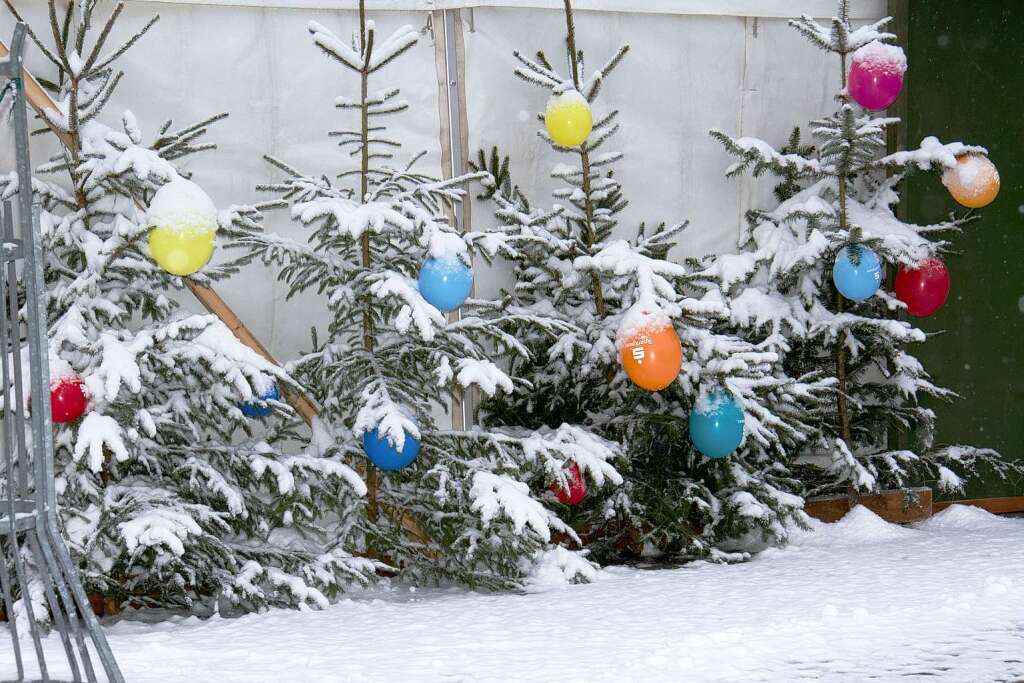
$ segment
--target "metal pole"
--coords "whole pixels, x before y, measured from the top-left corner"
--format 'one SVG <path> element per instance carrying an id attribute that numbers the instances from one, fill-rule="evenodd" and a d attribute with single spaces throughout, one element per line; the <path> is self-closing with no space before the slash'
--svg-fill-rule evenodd
<path id="1" fill-rule="evenodd" d="M 53 454 L 52 418 L 49 397 L 48 349 L 45 343 L 48 320 L 43 269 L 45 262 L 40 238 L 38 208 L 34 201 L 29 146 L 26 94 L 23 79 L 22 51 L 26 27 L 18 23 L 6 65 L 8 77 L 14 82 L 15 98 L 12 114 L 14 124 L 16 168 L 18 179 L 18 217 L 21 228 L 22 251 L 25 261 L 23 273 L 26 296 L 25 322 L 31 373 L 31 422 L 34 489 L 34 530 L 25 531 L 38 571 L 46 574 L 48 599 L 55 621 L 61 630 L 74 680 L 82 680 L 65 630 L 68 625 L 79 646 L 79 656 L 88 681 L 97 681 L 79 622 L 80 616 L 110 683 L 123 683 L 124 679 L 86 596 L 75 566 L 58 532 Z M 17 426 L 21 421 L 20 389 L 16 382 L 14 406 L 6 402 L 5 411 L 14 411 L 17 435 L 24 434 Z M 13 331 L 17 329 L 17 307 L 9 311 L 12 335 L 9 348 L 20 355 L 20 341 Z M 38 651 L 42 678 L 48 680 L 46 662 Z M 27 582 L 21 586 L 24 605 L 30 606 Z M 30 617 L 29 627 L 35 636 L 40 626 Z M 27 449 L 19 442 L 20 457 L 28 458 Z M 56 588 L 60 603 L 53 594 L 50 584 Z M 4 362 L 4 383 L 9 382 Z M 9 522 L 14 528 L 18 520 L 11 518 Z M 34 531 L 36 543 L 30 542 Z"/>

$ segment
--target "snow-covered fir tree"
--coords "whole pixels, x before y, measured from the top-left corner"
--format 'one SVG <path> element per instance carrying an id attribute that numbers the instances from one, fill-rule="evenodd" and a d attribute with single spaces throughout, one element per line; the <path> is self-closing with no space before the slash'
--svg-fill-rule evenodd
<path id="1" fill-rule="evenodd" d="M 292 295 L 312 288 L 325 296 L 329 322 L 324 332 L 314 333 L 313 348 L 288 366 L 321 405 L 321 430 L 332 445 L 328 452 L 363 471 L 370 491 L 366 499 L 340 499 L 334 507 L 358 551 L 386 562 L 407 582 L 450 581 L 492 588 L 521 585 L 535 570 L 554 572 L 574 581 L 593 577 L 594 566 L 582 556 L 552 543 L 561 537 L 576 541 L 576 534 L 562 520 L 545 487 L 553 480 L 565 481 L 571 462 L 597 485 L 622 481 L 611 463 L 617 447 L 584 429 L 560 424 L 538 430 L 449 429 L 438 415 L 449 408 L 449 397 L 474 387 L 490 397 L 524 393 L 529 385 L 498 367 L 501 357 L 526 355 L 527 349 L 509 330 L 528 328 L 551 337 L 567 328 L 562 322 L 494 302 L 470 299 L 457 315 L 447 316 L 424 299 L 416 280 L 425 259 L 486 259 L 514 248 L 506 234 L 460 233 L 450 217 L 472 175 L 442 180 L 416 170 L 423 153 L 399 160 L 401 143 L 388 135 L 384 120 L 409 108 L 397 89 L 383 84 L 389 66 L 408 52 L 420 38 L 408 25 L 382 38 L 360 2 L 359 21 L 348 41 L 317 22 L 308 24 L 314 45 L 348 77 L 349 94 L 334 101 L 347 118 L 346 127 L 329 135 L 341 148 L 340 166 L 327 173 L 302 171 L 284 160 L 268 159 L 286 178 L 265 188 L 281 197 L 258 208 L 288 208 L 292 219 L 311 229 L 308 244 L 253 230 L 247 240 L 253 256 L 277 266 Z M 422 445 L 417 458 L 403 470 L 382 471 L 368 460 L 362 441 L 369 434 L 401 452 L 410 440 Z"/>
<path id="2" fill-rule="evenodd" d="M 573 525 L 587 531 L 587 543 L 611 559 L 622 551 L 686 556 L 737 557 L 718 550 L 724 542 L 757 530 L 769 541 L 784 541 L 788 520 L 803 521 L 802 502 L 788 468 L 787 453 L 812 429 L 802 422 L 828 385 L 814 376 L 792 379 L 780 373 L 776 352 L 718 331 L 729 311 L 711 277 L 668 259 L 668 252 L 684 235 L 685 223 L 641 226 L 626 240 L 619 219 L 628 202 L 613 167 L 623 154 L 609 148 L 620 125 L 619 111 L 600 109 L 600 89 L 629 51 L 626 45 L 588 75 L 581 50 L 576 47 L 572 7 L 566 2 L 568 76 L 540 51 L 534 59 L 516 51 L 516 75 L 559 97 L 583 98 L 594 111 L 592 133 L 579 146 L 562 147 L 543 129 L 540 135 L 569 162 L 555 165 L 551 176 L 562 184 L 554 193 L 557 203 L 550 209 L 536 208 L 513 183 L 507 160 L 481 152 L 476 167 L 491 170 L 481 198 L 493 200 L 501 228 L 516 239 L 517 251 L 512 259 L 514 284 L 507 294 L 515 308 L 558 319 L 567 329 L 555 343 L 523 326 L 515 333 L 533 353 L 513 360 L 512 371 L 531 382 L 532 392 L 483 404 L 487 420 L 495 424 L 558 425 L 569 421 L 623 445 L 625 485 L 605 495 L 594 494 L 573 512 Z M 671 322 L 683 344 L 683 368 L 676 381 L 656 394 L 636 387 L 619 365 L 620 331 L 654 317 Z M 727 460 L 708 460 L 696 450 L 687 437 L 688 415 L 696 402 L 720 387 L 735 396 L 746 412 L 744 445 Z"/>
<path id="3" fill-rule="evenodd" d="M 62 139 L 62 152 L 39 167 L 34 182 L 45 252 L 50 363 L 55 383 L 77 375 L 84 383 L 89 404 L 80 419 L 54 426 L 57 487 L 61 521 L 87 590 L 104 597 L 109 610 L 124 605 L 195 606 L 219 601 L 244 609 L 305 604 L 323 607 L 334 592 L 374 571 L 373 561 L 351 557 L 340 544 L 329 544 L 318 519 L 334 500 L 366 491 L 358 474 L 336 459 L 303 447 L 291 410 L 282 401 L 270 404 L 276 415 L 262 421 L 244 416 L 239 406 L 265 395 L 275 383 L 284 389 L 293 383 L 283 371 L 238 341 L 216 316 L 191 314 L 177 302 L 186 282 L 162 269 L 150 257 L 147 244 L 149 228 L 175 212 L 216 218 L 216 208 L 176 165 L 179 160 L 215 146 L 203 140 L 208 128 L 223 114 L 177 129 L 169 120 L 146 132 L 131 111 L 107 114 L 124 73 L 116 67 L 121 57 L 152 30 L 158 17 L 123 35 L 117 23 L 125 5 L 116 2 L 104 16 L 101 3 L 48 1 L 49 21 L 29 35 L 49 64 L 39 80 L 50 89 L 57 108 L 46 111 L 44 124 Z M 253 210 L 233 207 L 220 213 L 222 244 L 230 239 L 229 223 L 245 223 Z M 201 286 L 232 273 L 233 265 L 206 268 L 193 278 Z M 0 177 L 0 191 L 6 200 L 21 190 L 13 173 Z M 175 187 L 159 205 L 149 206 L 157 190 L 172 183 Z M 10 12 L 20 20 L 19 2 L 4 0 Z"/>
<path id="4" fill-rule="evenodd" d="M 922 399 L 955 399 L 954 393 L 936 385 L 911 350 L 913 345 L 927 341 L 925 333 L 903 318 L 906 307 L 885 285 L 863 303 L 846 300 L 833 285 L 832 266 L 841 248 L 858 244 L 874 250 L 886 264 L 891 282 L 896 266 L 912 267 L 949 249 L 949 236 L 955 235 L 969 218 L 952 216 L 938 225 L 917 225 L 900 220 L 893 211 L 899 202 L 898 185 L 908 173 L 956 168 L 962 155 L 986 155 L 984 148 L 925 138 L 917 149 L 886 154 L 886 131 L 900 120 L 863 109 L 852 100 L 846 86 L 849 61 L 876 55 L 893 62 L 893 68 L 905 68 L 905 56 L 885 29 L 889 17 L 854 30 L 849 21 L 848 1 L 840 0 L 837 15 L 825 26 L 806 16 L 789 23 L 834 62 L 838 72 L 837 111 L 810 124 L 814 145 L 801 145 L 797 130 L 781 152 L 756 137 L 734 138 L 717 129 L 711 134 L 740 159 L 726 171 L 730 177 L 749 169 L 756 176 L 771 172 L 784 180 L 776 188 L 781 204 L 771 210 L 751 210 L 738 254 L 720 257 L 707 273 L 719 280 L 724 297 L 732 302 L 731 322 L 747 336 L 765 340 L 780 356 L 788 373 L 822 372 L 836 380 L 832 409 L 814 419 L 817 434 L 800 447 L 805 492 L 811 494 L 832 491 L 864 492 L 931 480 L 947 492 L 961 489 L 965 476 L 987 461 L 1000 476 L 1011 468 L 991 450 L 935 443 L 935 415 Z"/>

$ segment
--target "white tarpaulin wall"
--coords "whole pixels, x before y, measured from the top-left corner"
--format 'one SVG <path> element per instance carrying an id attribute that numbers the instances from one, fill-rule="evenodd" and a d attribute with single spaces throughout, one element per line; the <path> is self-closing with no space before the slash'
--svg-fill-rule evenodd
<path id="1" fill-rule="evenodd" d="M 592 67 L 601 64 L 624 42 L 633 48 L 603 88 L 600 109 L 619 108 L 622 128 L 611 147 L 627 153 L 616 172 L 630 201 L 622 222 L 625 237 L 641 222 L 692 221 L 674 255 L 696 255 L 733 249 L 745 209 L 770 200 L 773 181 L 728 180 L 721 175 L 731 160 L 706 133 L 712 126 L 781 143 L 793 128 L 831 109 L 838 69 L 778 17 L 803 12 L 829 17 L 834 10 L 832 0 L 792 2 L 777 0 L 591 0 L 577 5 L 634 11 L 578 11 L 577 40 Z M 351 163 L 325 134 L 346 124 L 346 115 L 333 107 L 335 96 L 354 93 L 356 77 L 317 52 L 304 26 L 312 18 L 346 38 L 358 27 L 351 0 L 189 0 L 174 2 L 132 0 L 119 21 L 121 34 L 139 27 L 156 11 L 162 20 L 120 63 L 127 75 L 107 112 L 109 118 L 130 107 L 148 137 L 169 117 L 181 126 L 222 110 L 231 118 L 214 126 L 209 137 L 220 146 L 185 163 L 221 208 L 270 198 L 255 191 L 257 185 L 280 177 L 261 155 L 272 154 L 304 170 L 335 174 Z M 564 54 L 564 20 L 553 0 L 512 2 L 435 0 L 384 0 L 369 7 L 425 8 L 370 12 L 382 34 L 408 23 L 424 30 L 419 46 L 384 71 L 377 87 L 400 86 L 412 109 L 388 121 L 405 154 L 427 149 L 421 168 L 440 174 L 441 147 L 438 72 L 434 42 L 443 38 L 435 11 L 434 31 L 426 30 L 431 8 L 460 7 L 465 45 L 465 89 L 470 153 L 496 145 L 512 157 L 513 178 L 539 206 L 551 202 L 549 168 L 560 160 L 537 136 L 536 113 L 545 106 L 545 92 L 512 76 L 514 48 L 531 55 L 540 47 L 554 60 Z M 309 327 L 325 323 L 319 298 L 314 295 L 287 302 L 274 273 L 256 263 L 217 290 L 279 359 L 288 359 L 309 345 Z M 883 16 L 882 0 L 853 0 L 855 16 L 863 20 Z M 269 228 L 300 239 L 304 232 L 279 211 L 269 216 Z M 39 29 L 45 28 L 45 2 L 15 1 Z M 501 269 L 477 277 L 485 293 L 501 286 Z M 488 206 L 477 203 L 472 210 L 473 226 L 482 227 L 492 220 Z M 36 53 L 29 63 L 43 77 L 51 76 Z M 11 34 L 11 17 L 4 11 L 0 34 Z"/>

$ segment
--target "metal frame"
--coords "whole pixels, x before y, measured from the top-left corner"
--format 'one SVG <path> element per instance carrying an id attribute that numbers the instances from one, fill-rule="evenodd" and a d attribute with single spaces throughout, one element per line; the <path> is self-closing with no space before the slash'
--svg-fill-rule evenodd
<path id="1" fill-rule="evenodd" d="M 53 681 L 46 660 L 42 627 L 31 600 L 14 600 L 29 594 L 30 581 L 41 581 L 53 627 L 57 629 L 73 682 L 98 681 L 93 659 L 94 655 L 110 683 L 125 682 L 86 595 L 73 562 L 58 532 L 47 348 L 45 344 L 47 319 L 42 245 L 38 237 L 38 214 L 31 190 L 28 124 L 22 66 L 26 27 L 17 24 L 7 60 L 0 60 L 0 78 L 6 79 L 4 97 L 14 94 L 11 111 L 19 192 L 16 206 L 3 202 L 0 241 L 0 364 L 3 398 L 2 470 L 0 474 L 4 498 L 0 499 L 0 585 L 12 642 L 18 681 Z M 23 409 L 26 389 L 23 385 L 23 348 L 27 341 L 31 412 L 28 416 Z M 21 645 L 26 634 L 35 654 L 37 671 L 27 671 L 37 678 L 26 679 L 27 667 Z M 28 626 L 29 633 L 20 635 L 15 604 L 25 611 L 20 626 Z M 20 316 L 19 290 L 25 294 L 25 319 Z"/>

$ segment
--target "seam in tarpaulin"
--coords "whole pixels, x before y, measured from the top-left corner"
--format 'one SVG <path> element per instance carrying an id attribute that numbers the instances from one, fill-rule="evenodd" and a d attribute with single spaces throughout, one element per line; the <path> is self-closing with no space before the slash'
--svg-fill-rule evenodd
<path id="1" fill-rule="evenodd" d="M 835 0 L 805 0 L 797 11 L 790 0 L 577 0 L 573 3 L 575 10 L 686 15 L 741 16 L 788 19 L 798 14 L 806 14 L 820 18 L 830 18 L 835 12 Z M 374 0 L 367 9 L 374 11 L 427 11 L 453 9 L 499 8 L 544 9 L 563 9 L 562 0 Z M 284 9 L 353 10 L 358 9 L 358 0 L 125 0 L 130 3 L 229 6 Z M 886 0 L 863 0 L 854 4 L 850 9 L 851 19 L 871 19 L 885 14 Z"/>

